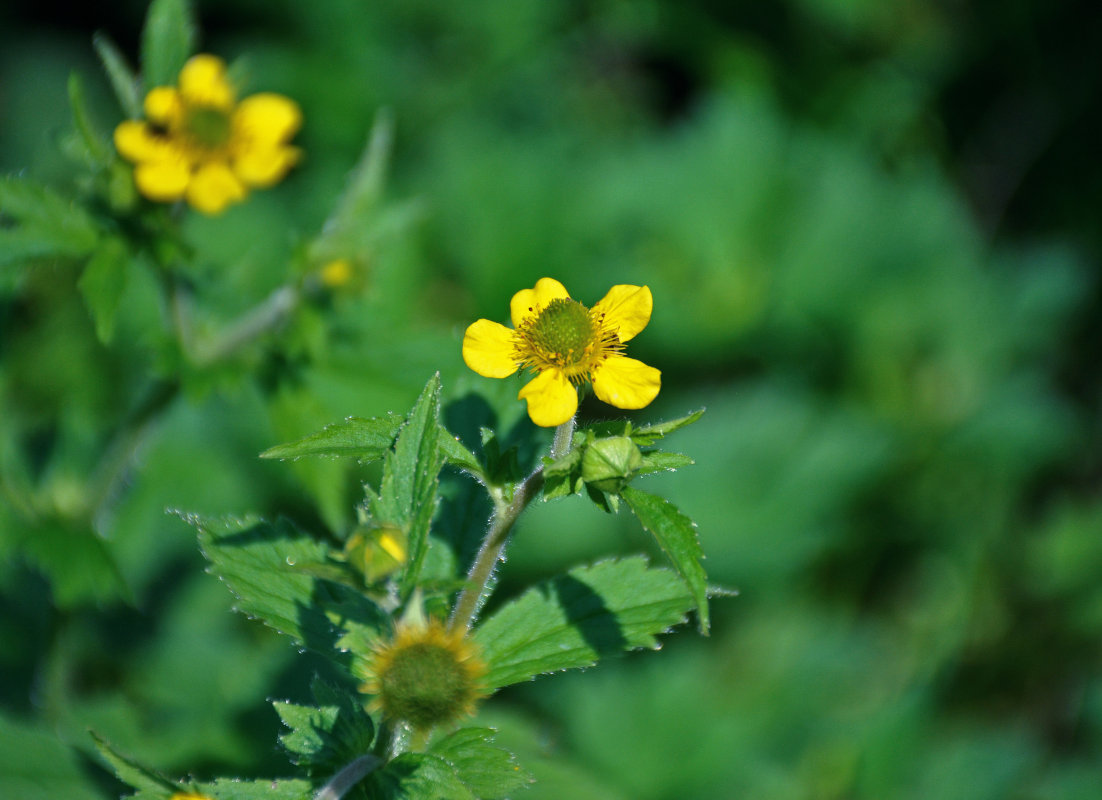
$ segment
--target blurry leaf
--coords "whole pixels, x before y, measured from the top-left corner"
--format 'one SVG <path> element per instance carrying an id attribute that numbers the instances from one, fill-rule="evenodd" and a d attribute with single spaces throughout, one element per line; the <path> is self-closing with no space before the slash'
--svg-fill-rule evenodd
<path id="1" fill-rule="evenodd" d="M 655 635 L 685 621 L 685 614 L 695 604 L 676 574 L 666 569 L 649 567 L 645 558 L 639 556 L 578 568 L 529 590 L 494 613 L 476 628 L 474 636 L 490 669 L 485 684 L 491 689 L 526 680 L 543 673 L 593 665 L 599 658 L 632 649 L 657 646 Z"/>
<path id="2" fill-rule="evenodd" d="M 113 336 L 115 317 L 126 282 L 127 271 L 129 264 L 129 254 L 125 243 L 120 239 L 112 237 L 103 240 L 88 262 L 79 280 L 78 285 L 94 321 L 97 336 L 101 342 L 108 343 Z"/>
<path id="3" fill-rule="evenodd" d="M 709 619 L 707 593 L 707 577 L 701 562 L 703 555 L 696 533 L 695 523 L 664 498 L 627 486 L 621 494 L 645 529 L 652 534 L 686 583 L 693 595 L 697 607 L 700 633 L 707 634 L 709 627 Z"/>
<path id="4" fill-rule="evenodd" d="M 306 780 L 284 778 L 243 780 L 239 779 L 223 778 L 210 783 L 196 783 L 189 786 L 189 791 L 196 792 L 220 800 L 311 800 L 314 794 L 312 784 Z"/>
<path id="5" fill-rule="evenodd" d="M 440 448 L 441 435 L 447 435 L 439 423 L 440 401 L 440 379 L 437 373 L 429 380 L 410 413 L 395 442 L 393 451 L 386 454 L 378 496 L 371 501 L 371 513 L 379 523 L 399 526 L 408 536 L 409 562 L 402 579 L 403 592 L 410 591 L 417 581 L 428 544 L 428 532 L 436 507 L 436 494 L 444 456 Z"/>
<path id="6" fill-rule="evenodd" d="M 93 45 L 102 62 L 116 97 L 124 113 L 128 118 L 135 119 L 142 116 L 142 104 L 139 80 L 113 41 L 104 33 L 96 33 L 93 38 Z"/>
<path id="7" fill-rule="evenodd" d="M 630 431 L 631 438 L 639 445 L 649 445 L 666 436 L 699 420 L 706 410 L 702 408 L 683 417 L 668 421 L 640 427 Z"/>
<path id="8" fill-rule="evenodd" d="M 382 110 L 377 113 L 365 151 L 351 173 L 348 185 L 338 202 L 324 229 L 327 235 L 330 231 L 344 233 L 362 228 L 381 198 L 393 139 L 393 118 L 388 111 Z"/>
<path id="9" fill-rule="evenodd" d="M 74 750 L 59 740 L 52 728 L 36 726 L 0 714 L 0 797 L 24 800 L 54 800 L 59 797 L 74 800 L 99 800 L 102 796 L 92 780 L 86 775 Z"/>
<path id="10" fill-rule="evenodd" d="M 319 576 L 328 566 L 329 548 L 299 531 L 285 519 L 270 523 L 254 517 L 210 519 L 189 515 L 183 518 L 198 529 L 202 551 L 211 563 L 213 572 L 223 580 L 238 599 L 237 610 L 260 619 L 274 629 L 290 636 L 303 645 L 327 657 L 337 658 L 338 642 L 345 630 L 355 630 L 366 636 L 373 636 L 387 624 L 387 616 L 363 594 L 341 583 Z"/>
<path id="11" fill-rule="evenodd" d="M 68 90 L 71 109 L 76 129 L 91 161 L 102 166 L 108 164 L 113 158 L 113 153 L 105 140 L 94 128 L 89 118 L 84 98 L 82 85 L 79 75 L 75 72 L 70 74 L 68 85 Z"/>
<path id="12" fill-rule="evenodd" d="M 22 549 L 38 568 L 49 578 L 55 604 L 60 608 L 66 609 L 86 603 L 123 599 L 132 601 L 131 592 L 107 543 L 89 528 L 75 527 L 59 520 L 47 520 L 30 530 L 22 542 Z"/>
<path id="13" fill-rule="evenodd" d="M 260 458 L 298 458 L 303 456 L 354 457 L 365 463 L 380 459 L 388 452 L 405 420 L 402 416 L 390 413 L 385 416 L 367 419 L 350 417 L 341 422 L 326 426 L 319 432 L 290 443 L 275 446 L 260 454 Z"/>
<path id="14" fill-rule="evenodd" d="M 274 701 L 273 705 L 283 723 L 292 730 L 279 736 L 279 741 L 292 763 L 306 768 L 310 774 L 319 769 L 335 770 L 368 751 L 374 737 L 374 725 L 359 699 L 338 688 L 329 685 L 315 677 L 311 687 L 317 707 L 302 706 L 282 701 Z"/>
<path id="15" fill-rule="evenodd" d="M 532 778 L 517 765 L 514 755 L 505 749 L 493 745 L 496 731 L 489 728 L 462 728 L 433 743 L 428 752 L 443 759 L 452 766 L 461 781 L 483 800 L 498 800 L 530 783 Z"/>
<path id="16" fill-rule="evenodd" d="M 168 798 L 181 789 L 178 784 L 155 772 L 138 764 L 131 759 L 116 752 L 109 743 L 94 732 L 91 733 L 97 749 L 114 770 L 119 779 L 140 792 L 142 797 L 155 798 Z"/>
<path id="17" fill-rule="evenodd" d="M 8 217 L 19 224 L 14 227 L 0 227 L 0 266 L 51 257 L 83 257 L 94 249 L 98 236 L 97 226 L 92 218 L 83 209 L 46 188 L 29 180 L 9 177 L 0 179 L 0 215 Z"/>
<path id="18" fill-rule="evenodd" d="M 149 8 L 143 32 L 141 45 L 142 75 L 146 92 L 156 87 L 175 85 L 179 73 L 187 60 L 194 53 L 196 32 L 189 3 L 185 0 L 153 0 Z"/>

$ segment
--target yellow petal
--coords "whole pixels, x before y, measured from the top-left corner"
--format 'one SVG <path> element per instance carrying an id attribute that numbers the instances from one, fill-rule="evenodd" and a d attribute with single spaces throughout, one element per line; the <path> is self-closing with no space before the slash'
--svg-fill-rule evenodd
<path id="1" fill-rule="evenodd" d="M 642 287 L 631 285 L 615 285 L 594 307 L 594 311 L 605 316 L 603 322 L 605 327 L 616 331 L 620 341 L 625 342 L 632 338 L 645 328 L 651 316 L 653 305 L 652 293 L 647 286 Z"/>
<path id="2" fill-rule="evenodd" d="M 619 355 L 611 355 L 593 371 L 592 382 L 595 394 L 604 402 L 621 409 L 638 409 L 647 406 L 657 395 L 661 387 L 660 371 L 638 360 Z"/>
<path id="3" fill-rule="evenodd" d="M 226 164 L 219 162 L 212 162 L 203 165 L 194 175 L 187 188 L 187 201 L 200 212 L 210 215 L 218 215 L 229 205 L 244 199 L 247 193 L 245 187 Z"/>
<path id="4" fill-rule="evenodd" d="M 463 358 L 468 367 L 484 377 L 503 378 L 513 374 L 518 368 L 514 359 L 513 330 L 491 320 L 481 319 L 469 325 L 466 331 L 462 347 Z"/>
<path id="5" fill-rule="evenodd" d="M 115 146 L 121 156 L 132 162 L 138 163 L 147 161 L 164 160 L 171 158 L 175 151 L 167 137 L 157 135 L 146 123 L 135 120 L 127 120 L 117 126 L 114 133 Z"/>
<path id="6" fill-rule="evenodd" d="M 181 70 L 178 80 L 179 91 L 185 104 L 196 106 L 213 107 L 227 112 L 232 109 L 235 98 L 234 92 L 227 79 L 225 63 L 220 58 L 207 54 L 199 54 L 189 59 Z"/>
<path id="7" fill-rule="evenodd" d="M 184 158 L 170 158 L 162 160 L 141 163 L 135 168 L 134 175 L 135 183 L 141 194 L 149 199 L 160 202 L 172 202 L 182 198 L 191 178 L 190 166 Z"/>
<path id="8" fill-rule="evenodd" d="M 528 404 L 528 413 L 534 423 L 542 427 L 554 427 L 565 423 L 575 414 L 578 404 L 577 390 L 565 377 L 560 370 L 550 369 L 542 372 L 522 388 L 518 394 L 518 399 L 526 399 Z"/>
<path id="9" fill-rule="evenodd" d="M 563 285 L 553 278 L 545 277 L 538 280 L 533 289 L 524 289 L 516 293 L 511 300 L 510 306 L 511 316 L 514 327 L 518 327 L 525 318 L 536 315 L 553 300 L 563 298 L 569 298 L 569 294 Z"/>
<path id="10" fill-rule="evenodd" d="M 182 114 L 182 105 L 179 92 L 174 87 L 154 87 L 146 96 L 143 104 L 146 117 L 156 124 L 166 126 L 178 123 Z"/>
<path id="11" fill-rule="evenodd" d="M 289 170 L 299 159 L 301 152 L 298 148 L 262 146 L 245 148 L 234 156 L 233 169 L 236 174 L 246 185 L 260 188 L 272 186 L 284 177 Z"/>
<path id="12" fill-rule="evenodd" d="M 288 141 L 300 128 L 302 121 L 302 115 L 298 105 L 288 98 L 274 93 L 260 93 L 246 98 L 237 106 L 233 120 L 235 131 L 241 137 L 263 143 L 276 144 Z"/>

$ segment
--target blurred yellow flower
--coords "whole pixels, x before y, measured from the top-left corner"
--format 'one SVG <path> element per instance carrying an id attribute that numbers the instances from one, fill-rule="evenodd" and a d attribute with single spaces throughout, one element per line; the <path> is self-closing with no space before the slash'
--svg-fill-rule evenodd
<path id="1" fill-rule="evenodd" d="M 300 149 L 287 144 L 301 124 L 301 113 L 294 101 L 274 93 L 255 94 L 237 102 L 224 62 L 214 55 L 201 54 L 190 58 L 179 74 L 177 87 L 157 87 L 148 92 L 144 102 L 145 120 L 126 120 L 117 126 L 113 138 L 120 155 L 135 164 L 134 178 L 139 191 L 152 201 L 171 202 L 184 199 L 197 210 L 210 215 L 221 213 L 228 205 L 244 200 L 250 189 L 267 187 L 279 182 L 300 157 Z"/>
<path id="2" fill-rule="evenodd" d="M 348 285 L 354 277 L 354 268 L 350 261 L 344 258 L 337 258 L 325 264 L 319 271 L 320 279 L 323 285 L 330 289 L 338 289 Z"/>
<path id="3" fill-rule="evenodd" d="M 468 326 L 463 343 L 463 356 L 467 366 L 484 377 L 505 378 L 525 366 L 539 373 L 519 391 L 518 397 L 527 400 L 529 415 L 538 426 L 550 427 L 564 424 L 576 413 L 578 402 L 576 386 L 589 381 L 599 399 L 621 409 L 639 409 L 649 404 L 660 390 L 660 371 L 622 353 L 625 343 L 645 328 L 651 316 L 653 301 L 648 286 L 615 285 L 591 310 L 573 299 L 559 281 L 544 276 L 531 288 L 516 293 L 510 302 L 513 329 L 483 318 Z"/>
<path id="4" fill-rule="evenodd" d="M 171 796 L 170 800 L 214 800 L 206 795 L 191 793 L 177 793 Z"/>

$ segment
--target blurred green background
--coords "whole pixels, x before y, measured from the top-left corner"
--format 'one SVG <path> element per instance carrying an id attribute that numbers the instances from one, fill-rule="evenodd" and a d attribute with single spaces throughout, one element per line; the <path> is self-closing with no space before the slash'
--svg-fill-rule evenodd
<path id="1" fill-rule="evenodd" d="M 336 463 L 261 463 L 256 453 L 343 417 L 407 409 L 428 376 L 440 369 L 449 400 L 486 390 L 506 409 L 518 384 L 478 379 L 460 361 L 462 329 L 478 316 L 504 320 L 510 295 L 549 274 L 590 304 L 615 282 L 650 285 L 655 315 L 631 353 L 664 371 L 663 393 L 637 420 L 668 418 L 707 405 L 705 418 L 669 442 L 698 461 L 691 470 L 644 479 L 697 519 L 712 580 L 741 590 L 739 598 L 716 601 L 714 635 L 674 634 L 660 654 L 645 653 L 504 691 L 482 711 L 540 780 L 527 798 L 713 799 L 1096 798 L 1102 782 L 1102 290 L 1099 28 L 1088 2 L 896 0 L 659 1 L 201 0 L 202 48 L 240 62 L 252 90 L 282 91 L 303 105 L 305 161 L 286 182 L 216 219 L 188 218 L 211 288 L 203 303 L 215 320 L 243 311 L 286 278 L 288 256 L 323 222 L 381 106 L 397 121 L 388 197 L 417 203 L 417 222 L 382 241 L 367 267 L 366 291 L 336 298 L 251 355 L 247 368 L 193 385 L 144 436 L 136 467 L 88 524 L 81 514 L 110 431 L 133 410 L 160 357 L 148 340 L 156 294 L 135 278 L 115 342 L 101 346 L 75 287 L 76 268 L 63 263 L 0 272 L 0 471 L 36 498 L 28 509 L 14 490 L 0 496 L 0 795 L 17 799 L 114 797 L 124 791 L 91 755 L 90 727 L 141 761 L 172 774 L 287 774 L 270 697 L 307 701 L 309 675 L 325 666 L 229 609 L 232 597 L 204 568 L 190 528 L 164 511 L 287 513 L 322 536 L 350 523 L 363 471 Z M 73 168 L 58 155 L 57 138 L 70 126 L 65 80 L 78 71 L 105 131 L 122 118 L 91 50 L 91 33 L 105 30 L 134 59 L 145 3 L 86 4 L 17 0 L 0 8 L 0 169 L 70 187 Z M 630 514 L 607 517 L 577 498 L 534 507 L 520 524 L 504 573 L 503 594 L 578 562 L 647 546 Z M 610 412 L 586 403 L 588 419 Z"/>

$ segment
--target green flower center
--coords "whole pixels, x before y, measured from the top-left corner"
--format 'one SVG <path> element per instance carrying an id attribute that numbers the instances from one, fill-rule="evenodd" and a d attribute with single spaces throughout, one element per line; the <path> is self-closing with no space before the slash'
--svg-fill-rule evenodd
<path id="1" fill-rule="evenodd" d="M 594 338 L 594 327 L 588 309 L 576 301 L 564 298 L 559 298 L 552 301 L 537 317 L 529 330 L 529 341 L 537 349 L 553 360 L 561 360 L 565 365 L 576 364 L 582 357 Z"/>
<path id="2" fill-rule="evenodd" d="M 184 128 L 197 144 L 203 147 L 212 149 L 224 145 L 230 137 L 231 129 L 231 121 L 229 115 L 217 109 L 199 106 L 187 109 L 184 122 Z"/>
<path id="3" fill-rule="evenodd" d="M 577 384 L 587 379 L 591 373 L 608 355 L 620 351 L 623 347 L 614 331 L 603 325 L 603 315 L 596 314 L 577 301 L 567 298 L 559 298 L 552 301 L 538 314 L 525 320 L 517 329 L 514 339 L 515 356 L 521 365 L 533 367 L 537 370 L 558 369 L 571 381 Z"/>
<path id="4" fill-rule="evenodd" d="M 391 716 L 408 721 L 416 727 L 424 729 L 462 715 L 477 692 L 469 673 L 451 650 L 434 643 L 412 643 L 394 653 L 393 659 L 382 673 L 378 675 L 380 700 L 385 711 Z"/>

